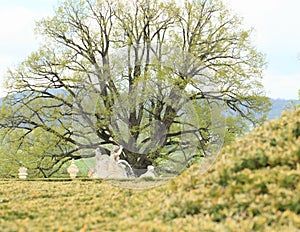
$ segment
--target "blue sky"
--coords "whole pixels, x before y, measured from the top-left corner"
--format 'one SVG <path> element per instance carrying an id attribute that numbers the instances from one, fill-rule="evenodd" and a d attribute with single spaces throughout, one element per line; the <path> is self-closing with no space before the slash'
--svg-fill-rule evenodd
<path id="1" fill-rule="evenodd" d="M 253 42 L 261 52 L 265 53 L 268 64 L 267 68 L 264 73 L 263 83 L 265 87 L 267 95 L 273 98 L 294 99 L 298 99 L 298 90 L 300 87 L 300 0 L 294 0 L 224 0 L 233 11 L 244 18 L 244 23 L 245 27 L 254 27 L 254 32 L 252 36 Z M 38 48 L 39 44 L 37 37 L 34 34 L 34 28 L 35 22 L 44 17 L 49 16 L 53 13 L 53 7 L 59 0 L 0 0 L 0 83 L 3 79 L 5 70 L 9 67 L 16 65 L 27 57 L 30 53 Z M 3 89 L 0 88 L 0 96 L 4 95 Z"/>
<path id="2" fill-rule="evenodd" d="M 260 51 L 266 54 L 267 68 L 264 73 L 264 78 L 263 83 L 265 87 L 267 95 L 274 98 L 297 99 L 300 86 L 300 4 L 300 0 L 225 0 L 229 5 L 233 11 L 244 18 L 244 25 L 248 27 L 254 27 L 254 32 L 252 38 L 254 43 Z"/>

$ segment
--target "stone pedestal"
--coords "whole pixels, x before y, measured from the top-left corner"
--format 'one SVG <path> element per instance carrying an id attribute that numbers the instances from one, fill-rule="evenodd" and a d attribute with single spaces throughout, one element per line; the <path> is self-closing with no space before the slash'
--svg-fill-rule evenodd
<path id="1" fill-rule="evenodd" d="M 77 174 L 79 171 L 79 170 L 75 163 L 74 159 L 72 159 L 72 163 L 71 164 L 68 168 L 67 170 L 70 176 L 71 179 L 76 178 Z"/>
<path id="2" fill-rule="evenodd" d="M 20 172 L 18 174 L 20 179 L 26 179 L 28 174 L 27 172 L 27 168 L 25 167 L 20 167 L 18 171 Z"/>

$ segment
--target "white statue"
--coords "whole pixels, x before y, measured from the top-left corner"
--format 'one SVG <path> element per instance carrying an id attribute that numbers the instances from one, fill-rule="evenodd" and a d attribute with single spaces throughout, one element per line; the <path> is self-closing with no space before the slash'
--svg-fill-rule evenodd
<path id="1" fill-rule="evenodd" d="M 141 178 L 146 177 L 150 177 L 155 178 L 154 169 L 155 168 L 151 165 L 147 166 L 147 172 L 143 174 L 140 176 Z"/>
<path id="2" fill-rule="evenodd" d="M 121 160 L 121 158 L 118 162 L 118 164 L 122 166 L 126 171 L 128 179 L 129 178 L 135 178 L 136 176 L 132 168 L 129 163 L 125 160 Z"/>
<path id="3" fill-rule="evenodd" d="M 119 163 L 120 159 L 120 157 L 119 157 L 121 153 L 123 148 L 121 144 L 120 146 L 114 146 L 109 157 L 103 156 L 100 151 L 100 148 L 96 149 L 96 166 L 93 174 L 92 175 L 93 178 L 128 178 L 125 168 L 123 164 Z"/>

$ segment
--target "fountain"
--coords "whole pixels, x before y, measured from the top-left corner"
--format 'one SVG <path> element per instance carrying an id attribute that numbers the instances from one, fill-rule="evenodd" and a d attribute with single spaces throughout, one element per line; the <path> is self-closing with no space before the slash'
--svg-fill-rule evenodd
<path id="1" fill-rule="evenodd" d="M 134 173 L 132 168 L 128 162 L 124 160 L 120 160 L 120 155 L 123 149 L 122 145 L 118 146 L 114 146 L 109 157 L 102 155 L 100 150 L 98 147 L 96 150 L 96 166 L 92 173 L 91 177 L 94 178 L 131 178 L 135 177 Z"/>
<path id="2" fill-rule="evenodd" d="M 133 169 L 132 168 L 129 163 L 125 160 L 120 160 L 119 159 L 118 164 L 122 164 L 120 165 L 124 166 L 125 169 L 127 173 L 128 178 L 135 178 L 136 176 L 134 173 Z"/>

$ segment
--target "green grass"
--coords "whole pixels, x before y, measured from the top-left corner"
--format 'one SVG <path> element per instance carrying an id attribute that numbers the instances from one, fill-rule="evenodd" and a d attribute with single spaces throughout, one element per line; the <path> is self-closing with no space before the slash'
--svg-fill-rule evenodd
<path id="1" fill-rule="evenodd" d="M 300 116 L 299 110 L 289 114 L 284 113 L 281 119 L 270 121 L 262 127 L 256 129 L 231 145 L 224 148 L 215 164 L 205 173 L 201 175 L 199 166 L 193 166 L 174 179 L 164 180 L 108 180 L 82 179 L 18 180 L 0 180 L 0 231 L 151 231 L 277 231 L 300 231 Z M 158 187 L 147 189 L 142 188 L 158 184 Z M 132 187 L 135 189 L 122 188 L 122 184 Z"/>

